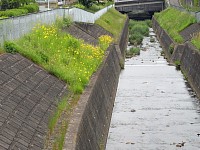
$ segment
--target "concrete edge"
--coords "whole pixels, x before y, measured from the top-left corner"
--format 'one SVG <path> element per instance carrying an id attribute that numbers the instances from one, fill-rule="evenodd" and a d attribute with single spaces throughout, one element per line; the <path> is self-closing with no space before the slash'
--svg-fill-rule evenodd
<path id="1" fill-rule="evenodd" d="M 114 45 L 111 45 L 108 49 L 105 57 L 100 67 L 96 73 L 92 77 L 89 84 L 81 96 L 77 105 L 73 112 L 71 121 L 70 121 L 65 139 L 65 143 L 63 149 L 66 150 L 72 150 L 79 149 L 84 150 L 93 149 L 97 150 L 98 149 L 104 149 L 107 139 L 112 112 L 114 102 L 117 88 L 120 71 L 120 58 L 123 57 L 118 55 L 121 53 L 118 53 Z M 128 19 L 127 19 L 120 37 L 120 42 L 128 39 Z M 124 48 L 127 46 L 125 41 Z M 124 50 L 120 52 L 126 52 Z M 126 37 L 125 39 L 122 37 Z M 123 53 L 120 54 L 124 55 Z"/>
<path id="2" fill-rule="evenodd" d="M 166 39 L 170 38 L 172 41 L 172 43 L 175 43 L 169 36 L 165 30 L 161 27 L 154 17 L 153 16 L 152 22 L 153 20 L 153 28 L 165 52 L 168 56 L 167 57 L 168 61 L 174 63 L 175 61 L 179 61 L 180 63 L 181 70 L 183 74 L 188 81 L 190 85 L 197 95 L 197 97 L 199 97 L 200 99 L 200 73 L 199 75 L 200 69 L 200 52 L 193 46 L 191 42 L 186 42 L 182 44 L 175 44 L 173 51 L 173 52 L 170 56 L 169 51 L 169 49 L 170 45 L 166 45 L 165 39 Z"/>

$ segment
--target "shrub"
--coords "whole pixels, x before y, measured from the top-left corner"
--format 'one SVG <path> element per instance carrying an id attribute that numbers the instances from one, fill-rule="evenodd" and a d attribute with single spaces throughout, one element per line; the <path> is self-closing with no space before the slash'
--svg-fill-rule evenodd
<path id="1" fill-rule="evenodd" d="M 4 50 L 9 53 L 15 53 L 19 51 L 19 47 L 15 44 L 11 42 L 5 41 L 4 44 Z"/>
<path id="2" fill-rule="evenodd" d="M 149 30 L 148 26 L 144 25 L 136 24 L 137 25 L 133 25 L 130 31 L 130 34 L 139 33 L 144 36 L 148 36 L 149 34 Z"/>
<path id="3" fill-rule="evenodd" d="M 136 47 L 133 47 L 129 50 L 130 54 L 135 55 L 139 55 L 140 53 L 140 48 Z"/>
<path id="4" fill-rule="evenodd" d="M 135 32 L 136 33 L 132 34 L 131 35 L 129 38 L 129 42 L 134 45 L 140 45 L 141 44 L 143 39 L 143 35 L 139 34 L 141 33 Z"/>
<path id="5" fill-rule="evenodd" d="M 129 23 L 129 33 L 130 35 L 129 40 L 131 44 L 136 45 L 140 45 L 142 42 L 144 36 L 149 36 L 149 26 L 151 21 L 137 21 L 131 20 Z"/>
<path id="6" fill-rule="evenodd" d="M 11 10 L 1 11 L 0 12 L 0 17 L 12 17 L 19 16 L 25 14 L 29 13 L 28 12 L 28 10 L 26 9 L 9 9 Z"/>
<path id="7" fill-rule="evenodd" d="M 74 7 L 82 9 L 85 9 L 85 6 L 79 3 L 78 3 L 74 5 Z"/>
<path id="8" fill-rule="evenodd" d="M 32 13 L 37 12 L 39 11 L 39 7 L 38 4 L 34 3 L 34 4 L 25 5 L 22 7 L 19 8 L 23 9 L 27 9 L 28 11 L 28 13 Z"/>

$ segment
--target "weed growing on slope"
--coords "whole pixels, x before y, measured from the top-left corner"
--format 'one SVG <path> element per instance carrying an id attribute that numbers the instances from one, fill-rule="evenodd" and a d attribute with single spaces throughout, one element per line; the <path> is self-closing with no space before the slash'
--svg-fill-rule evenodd
<path id="1" fill-rule="evenodd" d="M 85 44 L 82 40 L 79 40 L 68 34 L 64 32 L 55 24 L 50 26 L 48 25 L 38 25 L 33 29 L 32 33 L 26 35 L 19 40 L 13 42 L 9 42 L 5 43 L 4 47 L 6 51 L 14 50 L 14 52 L 18 52 L 33 60 L 33 61 L 42 66 L 51 73 L 55 75 L 66 82 L 67 82 L 70 87 L 71 91 L 75 93 L 82 93 L 83 89 L 87 84 L 92 74 L 96 71 L 102 60 L 104 56 L 104 53 L 107 48 L 112 40 L 109 36 L 104 36 L 100 37 L 99 42 L 99 46 L 93 46 L 89 44 Z"/>
<path id="2" fill-rule="evenodd" d="M 182 37 L 179 33 L 187 27 L 192 24 L 196 22 L 196 21 L 195 17 L 185 12 L 182 12 L 174 8 L 169 8 L 159 13 L 157 13 L 154 15 L 156 19 L 159 23 L 161 27 L 165 29 L 169 34 L 171 38 L 173 38 L 174 41 L 178 43 L 182 43 L 183 42 L 183 38 Z"/>
<path id="3" fill-rule="evenodd" d="M 108 12 L 103 15 L 97 20 L 96 19 L 95 23 L 103 27 L 108 31 L 114 35 L 114 40 L 117 41 L 120 36 L 119 35 L 121 32 L 124 25 L 126 19 L 126 15 L 124 15 L 120 13 L 116 10 L 113 8 L 112 8 L 108 10 Z"/>

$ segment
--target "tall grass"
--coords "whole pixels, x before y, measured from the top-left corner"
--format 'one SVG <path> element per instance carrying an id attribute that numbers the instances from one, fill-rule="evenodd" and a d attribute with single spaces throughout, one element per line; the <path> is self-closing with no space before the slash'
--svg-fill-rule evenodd
<path id="1" fill-rule="evenodd" d="M 144 36 L 148 36 L 149 34 L 149 28 L 151 25 L 149 21 L 140 21 L 130 20 L 129 23 L 129 35 L 130 33 L 129 41 L 130 43 L 136 46 L 136 45 L 140 45 L 142 42 Z"/>
<path id="2" fill-rule="evenodd" d="M 158 21 L 162 28 L 164 28 L 169 34 L 171 38 L 173 38 L 174 41 L 178 43 L 182 43 L 183 42 L 183 38 L 182 37 L 179 33 L 187 27 L 192 24 L 196 22 L 196 21 L 195 17 L 187 13 L 179 11 L 179 10 L 173 8 L 169 8 L 159 13 L 157 13 L 154 15 L 157 21 Z"/>

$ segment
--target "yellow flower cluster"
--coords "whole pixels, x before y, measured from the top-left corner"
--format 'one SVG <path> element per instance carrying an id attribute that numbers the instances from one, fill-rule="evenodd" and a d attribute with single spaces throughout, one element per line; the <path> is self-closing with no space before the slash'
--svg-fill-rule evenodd
<path id="1" fill-rule="evenodd" d="M 107 35 L 103 35 L 99 37 L 100 44 L 101 43 L 110 44 L 113 40 L 113 38 Z"/>
<path id="2" fill-rule="evenodd" d="M 105 51 L 113 40 L 114 39 L 107 35 L 103 35 L 99 37 L 99 44 L 102 50 L 103 49 Z"/>
<path id="3" fill-rule="evenodd" d="M 85 43 L 81 40 L 79 40 L 68 34 L 63 32 L 55 25 L 50 26 L 46 25 L 39 25 L 34 28 L 32 33 L 30 35 L 30 39 L 23 39 L 33 43 L 27 45 L 28 47 L 32 46 L 29 51 L 37 62 L 43 65 L 47 69 L 69 84 L 70 88 L 75 92 L 82 92 L 83 88 L 87 85 L 91 76 L 96 70 L 102 61 L 105 51 L 113 40 L 110 36 L 106 35 L 102 35 L 99 39 L 99 45 L 95 46 Z M 22 43 L 27 43 L 26 41 Z"/>

